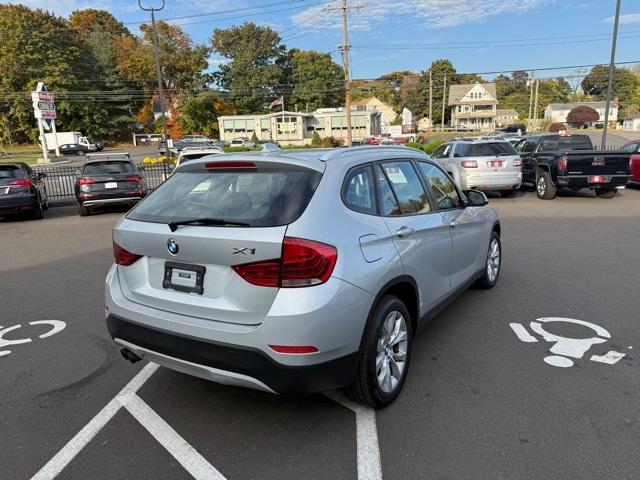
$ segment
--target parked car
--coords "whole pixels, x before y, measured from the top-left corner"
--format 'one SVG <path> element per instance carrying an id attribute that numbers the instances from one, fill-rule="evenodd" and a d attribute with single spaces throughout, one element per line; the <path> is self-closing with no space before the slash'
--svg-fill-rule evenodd
<path id="1" fill-rule="evenodd" d="M 240 137 L 235 139 L 230 142 L 230 146 L 233 147 L 239 147 L 252 148 L 255 146 L 253 142 L 251 142 L 248 138 L 244 137 Z"/>
<path id="2" fill-rule="evenodd" d="M 556 134 L 531 135 L 516 145 L 523 160 L 523 184 L 535 188 L 538 198 L 547 200 L 555 198 L 560 187 L 576 191 L 587 188 L 594 189 L 598 198 L 614 198 L 617 188 L 625 187 L 630 177 L 629 167 L 631 154 L 622 150 L 610 151 L 594 150 L 590 137 L 586 135 Z"/>
<path id="3" fill-rule="evenodd" d="M 629 166 L 630 168 L 631 179 L 630 182 L 636 185 L 640 185 L 640 139 L 635 141 L 630 142 L 624 145 L 621 150 L 627 152 L 631 154 Z"/>
<path id="4" fill-rule="evenodd" d="M 505 133 L 507 133 L 525 135 L 527 132 L 527 127 L 525 124 L 519 123 L 513 123 L 515 124 L 510 124 L 506 126 L 506 127 L 501 130 Z"/>
<path id="5" fill-rule="evenodd" d="M 133 205 L 146 196 L 147 191 L 142 174 L 131 160 L 127 154 L 106 154 L 104 155 L 91 155 L 77 174 L 75 185 L 75 194 L 78 204 L 78 209 L 81 216 L 91 215 L 95 208 L 110 205 Z"/>
<path id="6" fill-rule="evenodd" d="M 196 160 L 210 155 L 215 155 L 224 153 L 222 149 L 216 147 L 210 148 L 188 147 L 183 149 L 179 156 L 177 161 L 176 168 L 181 165 L 190 161 Z"/>
<path id="7" fill-rule="evenodd" d="M 392 145 L 396 145 L 396 142 L 392 139 L 383 139 L 379 141 L 379 145 L 386 146 Z"/>
<path id="8" fill-rule="evenodd" d="M 37 173 L 33 171 L 31 167 L 24 163 L 0 163 L 0 216 L 24 214 L 29 214 L 31 218 L 38 219 L 43 218 L 43 212 L 48 209 L 48 200 L 46 188 L 42 179 L 47 175 L 44 173 Z"/>
<path id="9" fill-rule="evenodd" d="M 447 142 L 436 149 L 432 155 L 453 178 L 462 189 L 476 189 L 484 191 L 497 191 L 506 197 L 511 197 L 516 195 L 522 183 L 522 175 L 521 171 L 522 161 L 515 149 L 509 142 L 501 140 L 462 140 Z"/>
<path id="10" fill-rule="evenodd" d="M 82 156 L 86 154 L 91 151 L 86 146 L 75 143 L 70 144 L 66 144 L 60 145 L 59 150 L 61 154 L 66 155 L 73 155 Z"/>
<path id="11" fill-rule="evenodd" d="M 383 407 L 395 399 L 403 387 L 410 362 L 417 325 L 431 318 L 444 304 L 475 281 L 483 288 L 492 288 L 498 280 L 501 263 L 500 221 L 481 191 L 462 192 L 440 166 L 421 152 L 403 147 L 362 147 L 347 149 L 231 154 L 188 162 L 115 225 L 113 233 L 115 263 L 107 274 L 105 296 L 107 330 L 126 358 L 133 362 L 143 359 L 224 384 L 239 385 L 282 394 L 308 394 L 346 386 L 351 397 L 373 407 Z"/>

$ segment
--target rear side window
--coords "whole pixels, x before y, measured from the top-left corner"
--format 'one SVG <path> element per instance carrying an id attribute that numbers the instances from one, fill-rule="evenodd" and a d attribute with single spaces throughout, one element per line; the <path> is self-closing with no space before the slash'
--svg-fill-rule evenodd
<path id="1" fill-rule="evenodd" d="M 376 206 L 374 185 L 372 171 L 370 165 L 353 169 L 347 174 L 343 188 L 343 200 L 346 206 L 351 209 L 360 212 L 370 214 L 376 214 L 377 210 Z"/>
<path id="2" fill-rule="evenodd" d="M 454 155 L 456 157 L 479 157 L 488 156 L 511 155 L 517 155 L 517 153 L 512 145 L 508 142 L 490 142 L 492 143 L 462 144 L 456 145 Z"/>
<path id="3" fill-rule="evenodd" d="M 459 208 L 462 204 L 460 196 L 455 185 L 445 173 L 441 169 L 434 165 L 426 162 L 419 162 L 420 167 L 436 201 L 439 209 L 450 209 Z"/>
<path id="4" fill-rule="evenodd" d="M 559 146 L 560 150 L 593 150 L 593 145 L 590 138 L 585 135 L 574 135 L 570 137 L 561 137 L 559 142 Z"/>
<path id="5" fill-rule="evenodd" d="M 398 215 L 398 207 L 400 215 L 410 215 L 426 213 L 430 212 L 430 206 L 427 197 L 427 195 L 411 162 L 405 161 L 398 161 L 396 162 L 386 162 L 381 165 L 382 172 L 384 177 L 391 189 L 395 198 L 395 208 L 390 202 L 391 213 L 382 213 L 388 215 Z M 385 186 L 382 181 L 381 190 L 381 194 L 384 195 Z"/>
<path id="6" fill-rule="evenodd" d="M 4 179 L 19 178 L 25 175 L 19 167 L 12 165 L 0 165 L 0 179 Z"/>
<path id="7" fill-rule="evenodd" d="M 213 218 L 246 223 L 253 227 L 270 227 L 290 224 L 298 218 L 306 208 L 314 193 L 322 175 L 314 170 L 305 170 L 218 172 L 178 172 L 172 176 L 128 214 L 127 218 L 134 220 L 161 223 L 166 223 L 201 218 Z"/>
<path id="8" fill-rule="evenodd" d="M 83 173 L 88 175 L 111 174 L 125 173 L 129 173 L 134 172 L 134 168 L 132 164 L 128 162 L 122 161 L 105 161 L 107 162 L 92 163 L 85 165 L 84 171 Z"/>

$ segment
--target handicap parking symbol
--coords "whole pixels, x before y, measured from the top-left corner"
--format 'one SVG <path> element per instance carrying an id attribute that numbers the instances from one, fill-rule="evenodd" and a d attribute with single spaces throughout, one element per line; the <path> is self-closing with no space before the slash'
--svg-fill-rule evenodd
<path id="1" fill-rule="evenodd" d="M 567 368 L 575 364 L 574 359 L 581 359 L 595 345 L 603 344 L 612 338 L 610 333 L 601 326 L 581 320 L 569 318 L 555 317 L 543 317 L 529 323 L 529 327 L 533 333 L 541 337 L 545 341 L 553 344 L 548 351 L 553 355 L 547 355 L 543 360 L 548 364 L 556 367 Z M 565 323 L 583 326 L 591 329 L 595 336 L 588 338 L 577 338 L 565 337 L 546 331 L 544 326 L 552 323 Z M 538 338 L 529 332 L 527 328 L 521 323 L 509 323 L 510 327 L 521 341 L 527 343 L 534 343 L 539 342 Z M 626 354 L 612 350 L 602 355 L 591 355 L 590 360 L 596 362 L 613 365 L 620 361 Z"/>
<path id="2" fill-rule="evenodd" d="M 11 354 L 11 350 L 7 349 L 7 347 L 32 342 L 31 337 L 11 339 L 3 338 L 9 333 L 24 328 L 21 324 L 18 324 L 13 326 L 4 328 L 5 327 L 0 326 L 0 357 L 6 356 Z M 58 333 L 66 327 L 66 323 L 59 320 L 40 320 L 29 322 L 29 325 L 47 325 L 51 328 L 44 333 L 37 336 L 42 339 L 49 337 Z"/>

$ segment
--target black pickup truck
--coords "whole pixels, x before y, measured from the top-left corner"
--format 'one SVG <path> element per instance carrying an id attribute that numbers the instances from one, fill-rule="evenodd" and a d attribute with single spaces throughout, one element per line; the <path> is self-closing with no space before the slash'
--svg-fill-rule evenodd
<path id="1" fill-rule="evenodd" d="M 616 188 L 625 186 L 631 177 L 629 169 L 630 153 L 622 151 L 614 151 L 594 150 L 591 140 L 587 135 L 555 134 L 531 135 L 515 145 L 523 161 L 522 172 L 524 186 L 535 188 L 538 198 L 547 200 L 555 198 L 559 188 L 567 188 L 575 191 L 588 188 L 595 189 L 596 196 L 600 198 L 613 198 L 616 194 Z"/>

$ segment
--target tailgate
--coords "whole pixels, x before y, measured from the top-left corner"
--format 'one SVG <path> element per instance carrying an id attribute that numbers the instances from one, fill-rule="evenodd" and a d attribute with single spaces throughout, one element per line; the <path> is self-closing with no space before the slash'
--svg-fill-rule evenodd
<path id="1" fill-rule="evenodd" d="M 579 152 L 567 152 L 568 165 L 567 172 L 568 175 L 599 175 L 603 176 L 612 175 L 629 175 L 629 168 L 630 154 L 625 152 L 605 151 L 581 151 Z"/>

